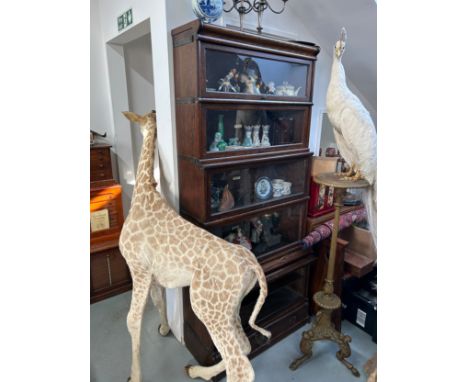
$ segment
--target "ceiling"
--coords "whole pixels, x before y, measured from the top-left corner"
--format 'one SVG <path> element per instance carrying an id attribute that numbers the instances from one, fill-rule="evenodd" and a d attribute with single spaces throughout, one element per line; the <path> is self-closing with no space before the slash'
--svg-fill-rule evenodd
<path id="1" fill-rule="evenodd" d="M 375 110 L 377 109 L 377 5 L 375 0 L 290 0 L 287 5 L 289 12 L 294 13 L 296 18 L 318 38 L 321 48 L 331 55 L 334 44 L 338 38 L 341 27 L 345 27 L 347 31 L 347 42 L 346 51 L 342 60 L 348 79 Z"/>

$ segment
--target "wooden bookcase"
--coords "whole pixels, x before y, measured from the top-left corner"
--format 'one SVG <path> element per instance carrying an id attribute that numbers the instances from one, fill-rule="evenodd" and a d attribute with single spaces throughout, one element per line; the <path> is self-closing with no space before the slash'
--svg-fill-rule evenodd
<path id="1" fill-rule="evenodd" d="M 269 284 L 269 295 L 257 321 L 259 325 L 272 331 L 272 340 L 266 345 L 260 335 L 249 328 L 247 322 L 259 291 L 255 289 L 244 299 L 240 314 L 252 346 L 251 356 L 255 356 L 309 321 L 308 305 L 310 265 L 317 259 L 302 248 L 301 240 L 305 234 L 309 190 L 311 153 L 308 148 L 315 62 L 320 49 L 314 44 L 306 45 L 202 23 L 197 20 L 173 30 L 174 65 L 180 205 L 180 215 L 218 236 L 231 240 L 240 232 L 252 243 L 252 250 L 263 267 Z M 200 364 L 211 365 L 220 360 L 219 355 L 205 328 L 192 311 L 187 287 L 184 291 L 184 336 L 186 345 Z M 223 91 L 218 81 L 234 68 L 236 74 L 260 75 L 264 83 L 276 82 L 276 93 L 260 84 L 251 92 L 243 76 L 238 78 L 236 91 Z M 262 135 L 267 134 L 270 145 L 247 146 L 250 126 L 255 129 L 254 125 L 260 125 Z M 258 187 L 266 176 L 266 190 L 278 179 L 290 183 L 290 192 L 272 195 Z M 227 187 L 235 205 L 225 209 L 221 198 Z M 213 141 L 217 132 L 221 132 L 222 138 L 229 146 L 214 146 Z M 262 229 L 255 234 L 255 224 L 261 224 Z"/>

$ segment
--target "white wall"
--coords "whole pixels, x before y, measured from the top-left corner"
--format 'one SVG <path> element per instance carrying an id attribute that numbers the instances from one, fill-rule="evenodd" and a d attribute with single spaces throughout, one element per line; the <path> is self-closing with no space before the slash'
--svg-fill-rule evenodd
<path id="1" fill-rule="evenodd" d="M 176 208 L 178 204 L 178 195 L 175 152 L 173 130 L 174 129 L 172 105 L 170 96 L 171 92 L 170 66 L 168 55 L 168 33 L 166 21 L 166 1 L 128 0 L 92 0 L 100 3 L 100 16 L 102 33 L 104 42 L 125 43 L 124 39 L 119 41 L 120 36 L 126 34 L 127 30 L 118 33 L 117 26 L 117 17 L 126 10 L 132 8 L 133 14 L 133 25 L 129 29 L 135 28 L 149 18 L 152 39 L 151 44 L 153 55 L 154 97 L 156 104 L 158 131 L 158 144 L 161 169 L 161 189 L 168 202 Z M 125 118 L 114 110 L 114 125 L 129 126 L 129 122 Z"/>
<path id="2" fill-rule="evenodd" d="M 111 114 L 111 109 L 109 87 L 109 80 L 107 75 L 107 65 L 102 32 L 99 14 L 99 2 L 95 0 L 91 1 L 90 26 L 90 84 L 91 88 L 90 99 L 90 129 L 102 133 L 107 132 L 107 136 L 110 142 L 113 142 L 113 128 Z"/>
<path id="3" fill-rule="evenodd" d="M 114 138 L 116 150 L 119 161 L 119 171 L 125 198 L 131 197 L 131 191 L 134 179 L 135 168 L 130 124 L 119 112 L 129 109 L 128 98 L 128 91 L 132 85 L 127 83 L 125 72 L 125 58 L 123 45 L 133 40 L 132 34 L 149 20 L 149 31 L 152 37 L 151 44 L 153 63 L 154 98 L 157 116 L 158 134 L 158 145 L 161 173 L 160 183 L 162 193 L 173 207 L 178 210 L 178 185 L 175 146 L 175 107 L 173 103 L 172 50 L 170 32 L 172 28 L 193 18 L 189 2 L 170 1 L 124 0 L 91 0 L 99 3 L 100 20 L 103 45 L 107 43 L 107 67 L 98 74 L 111 79 L 112 111 L 114 130 Z M 167 290 L 167 297 L 169 322 L 175 336 L 183 343 L 183 328 L 182 297 L 181 290 Z M 119 33 L 117 29 L 117 16 L 130 8 L 133 12 L 133 26 Z M 169 9 L 171 23 L 167 24 L 166 11 L 166 2 Z"/>
<path id="4" fill-rule="evenodd" d="M 129 109 L 138 114 L 143 115 L 155 108 L 154 84 L 151 39 L 151 34 L 146 34 L 124 45 L 124 54 L 128 95 Z M 133 154 L 135 173 L 136 173 L 139 158 L 143 140 L 139 127 L 134 123 L 131 128 Z"/>

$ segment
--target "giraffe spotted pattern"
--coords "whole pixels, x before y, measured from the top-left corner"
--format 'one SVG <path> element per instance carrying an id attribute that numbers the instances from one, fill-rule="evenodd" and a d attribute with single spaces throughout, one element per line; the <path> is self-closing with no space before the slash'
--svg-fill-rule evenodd
<path id="1" fill-rule="evenodd" d="M 226 369 L 227 382 L 254 382 L 254 371 L 247 356 L 252 348 L 242 328 L 239 313 L 241 301 L 259 281 L 260 293 L 249 321 L 250 326 L 269 338 L 271 333 L 257 326 L 255 321 L 267 295 L 267 285 L 264 273 L 254 255 L 244 247 L 230 243 L 198 227 L 179 216 L 167 203 L 156 190 L 156 182 L 153 175 L 156 128 L 155 113 L 150 113 L 142 116 L 126 111 L 125 116 L 131 121 L 139 125 L 144 138 L 130 210 L 121 233 L 119 247 L 130 269 L 133 281 L 132 301 L 127 320 L 128 329 L 132 340 L 132 359 L 131 382 L 141 382 L 140 355 L 140 340 L 142 316 L 149 293 L 161 316 L 160 335 L 167 335 L 170 330 L 167 320 L 165 293 L 165 288 L 190 286 L 190 297 L 193 311 L 206 327 L 222 358 L 218 364 L 209 367 L 187 366 L 186 371 L 191 378 L 201 378 L 208 380 Z"/>

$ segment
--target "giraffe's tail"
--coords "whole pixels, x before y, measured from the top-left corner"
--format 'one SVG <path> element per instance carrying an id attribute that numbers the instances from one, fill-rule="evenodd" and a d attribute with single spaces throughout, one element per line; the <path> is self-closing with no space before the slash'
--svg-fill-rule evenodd
<path id="1" fill-rule="evenodd" d="M 253 263 L 253 269 L 252 269 L 255 273 L 260 287 L 260 291 L 259 296 L 256 303 L 253 311 L 249 319 L 249 324 L 251 328 L 259 332 L 268 339 L 272 338 L 271 337 L 271 332 L 264 329 L 256 325 L 255 322 L 260 311 L 265 301 L 268 294 L 268 287 L 265 275 L 261 266 L 256 260 L 254 265 Z"/>

